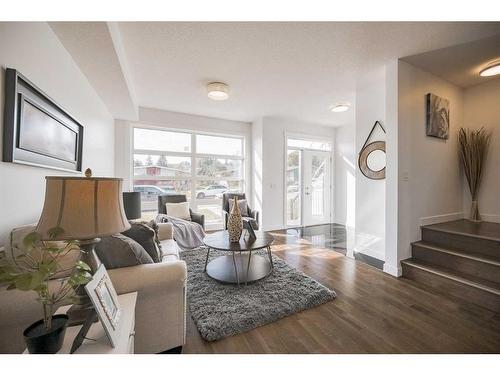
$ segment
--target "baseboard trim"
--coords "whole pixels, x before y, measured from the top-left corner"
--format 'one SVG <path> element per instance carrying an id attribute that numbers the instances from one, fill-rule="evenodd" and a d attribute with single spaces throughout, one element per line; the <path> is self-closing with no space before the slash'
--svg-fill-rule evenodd
<path id="1" fill-rule="evenodd" d="M 387 263 L 384 263 L 383 270 L 384 272 L 396 277 L 401 277 L 402 275 L 402 269 L 398 261 L 398 266 L 394 266 Z"/>
<path id="2" fill-rule="evenodd" d="M 500 223 L 500 215 L 494 214 L 481 214 L 480 212 L 480 215 L 483 221 L 489 222 Z"/>
<path id="3" fill-rule="evenodd" d="M 447 214 L 432 216 L 420 218 L 420 226 L 424 226 L 450 221 L 462 219 L 464 218 L 464 213 L 462 212 L 454 212 L 456 213 L 451 213 Z"/>
<path id="4" fill-rule="evenodd" d="M 354 252 L 353 254 L 355 259 L 362 262 L 372 266 L 383 271 L 384 261 L 366 254 L 365 254 L 358 252 Z"/>

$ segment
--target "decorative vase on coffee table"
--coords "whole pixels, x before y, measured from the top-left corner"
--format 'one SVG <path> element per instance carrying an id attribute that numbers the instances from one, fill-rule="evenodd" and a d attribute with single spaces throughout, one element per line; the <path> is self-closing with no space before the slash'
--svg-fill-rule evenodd
<path id="1" fill-rule="evenodd" d="M 241 213 L 238 204 L 237 197 L 234 197 L 233 204 L 228 220 L 227 224 L 227 228 L 229 236 L 229 242 L 239 242 L 243 229 L 243 225 Z"/>

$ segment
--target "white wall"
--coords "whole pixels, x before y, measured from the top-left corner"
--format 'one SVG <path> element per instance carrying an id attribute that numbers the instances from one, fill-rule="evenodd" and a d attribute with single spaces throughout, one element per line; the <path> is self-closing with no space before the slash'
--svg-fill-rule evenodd
<path id="1" fill-rule="evenodd" d="M 360 169 L 356 168 L 355 241 L 354 252 L 360 252 L 381 260 L 385 259 L 385 180 L 373 180 L 366 177 L 361 173 Z M 374 124 L 377 120 L 385 127 L 385 105 L 386 101 L 385 78 L 385 67 L 381 67 L 360 78 L 357 83 L 356 92 L 356 155 L 362 148 Z M 386 139 L 384 132 L 377 126 L 369 142 Z"/>
<path id="2" fill-rule="evenodd" d="M 263 166 L 263 123 L 262 119 L 257 119 L 252 125 L 252 188 L 253 196 L 252 198 L 254 209 L 260 212 L 260 219 L 262 224 L 263 197 L 262 192 Z"/>
<path id="3" fill-rule="evenodd" d="M 16 23 L 0 23 L 0 64 L 2 68 L 8 67 L 17 69 L 56 101 L 78 120 L 84 127 L 83 168 L 91 167 L 95 176 L 112 176 L 114 172 L 114 132 L 113 119 L 71 57 L 46 23 Z M 43 205 L 45 189 L 45 176 L 67 174 L 60 171 L 9 163 L 0 162 L 0 245 L 5 244 L 7 234 L 13 227 L 37 221 Z M 3 124 L 4 104 L 4 82 L 5 72 L 3 68 L 0 76 L 0 123 Z"/>
<path id="4" fill-rule="evenodd" d="M 415 67 L 401 60 L 398 65 L 398 173 L 399 177 L 398 196 L 398 261 L 411 257 L 410 243 L 420 239 L 420 227 L 424 218 L 427 222 L 449 220 L 462 217 L 463 205 L 463 183 L 459 164 L 457 134 L 458 130 L 463 123 L 463 94 L 460 88 L 440 78 Z M 448 140 L 425 136 L 425 96 L 428 92 L 450 100 L 450 135 Z"/>
<path id="5" fill-rule="evenodd" d="M 470 128 L 480 128 L 482 125 L 492 131 L 492 136 L 481 187 L 478 198 L 479 206 L 479 210 L 483 220 L 490 221 L 500 222 L 500 192 L 499 188 L 500 182 L 500 81 L 498 78 L 489 82 L 468 88 L 464 92 L 464 115 L 463 126 Z M 467 216 L 469 213 L 471 199 L 469 190 L 464 181 L 464 208 Z"/>
<path id="6" fill-rule="evenodd" d="M 385 66 L 385 79 L 386 101 L 385 105 L 386 119 L 385 123 L 386 135 L 386 169 L 385 230 L 385 253 L 384 272 L 388 273 L 394 276 L 400 276 L 402 272 L 398 257 L 398 239 L 401 235 L 402 230 L 398 227 L 399 207 L 399 176 L 398 135 L 399 131 L 398 126 L 398 72 L 399 64 L 398 60 L 392 60 Z"/>
<path id="7" fill-rule="evenodd" d="M 285 228 L 286 224 L 284 221 L 284 179 L 285 157 L 285 137 L 286 133 L 290 133 L 299 134 L 327 139 L 334 143 L 335 131 L 334 127 L 329 127 L 312 124 L 302 123 L 270 117 L 263 117 L 262 122 L 262 195 L 262 222 L 264 229 L 271 230 Z M 258 177 L 254 177 L 255 180 L 258 184 Z"/>
<path id="8" fill-rule="evenodd" d="M 335 138 L 334 183 L 334 222 L 354 229 L 355 223 L 356 191 L 356 174 L 357 164 L 356 141 L 356 130 L 355 123 L 341 127 L 335 129 Z"/>

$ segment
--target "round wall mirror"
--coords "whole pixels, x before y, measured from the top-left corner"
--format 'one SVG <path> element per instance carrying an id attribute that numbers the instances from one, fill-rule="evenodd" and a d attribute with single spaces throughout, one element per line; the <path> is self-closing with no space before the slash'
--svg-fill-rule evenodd
<path id="1" fill-rule="evenodd" d="M 377 141 L 371 143 L 367 145 L 361 150 L 358 161 L 358 164 L 361 171 L 367 178 L 374 179 L 376 180 L 385 178 L 386 157 L 385 150 L 385 142 L 381 141 Z"/>
<path id="2" fill-rule="evenodd" d="M 367 165 L 369 169 L 373 171 L 377 171 L 377 172 L 385 168 L 386 162 L 386 156 L 385 152 L 379 149 L 376 149 L 369 154 L 368 153 L 367 160 Z"/>

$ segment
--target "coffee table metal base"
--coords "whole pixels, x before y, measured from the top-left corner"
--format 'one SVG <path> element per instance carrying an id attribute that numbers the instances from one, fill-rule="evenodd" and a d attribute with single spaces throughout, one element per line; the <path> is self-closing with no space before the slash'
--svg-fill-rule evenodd
<path id="1" fill-rule="evenodd" d="M 269 260 L 260 255 L 254 254 L 250 255 L 248 254 L 234 254 L 234 260 L 233 255 L 221 256 L 214 259 L 207 264 L 206 269 L 207 274 L 212 278 L 223 283 L 228 283 L 237 284 L 254 282 L 263 278 L 270 274 L 273 268 Z"/>

